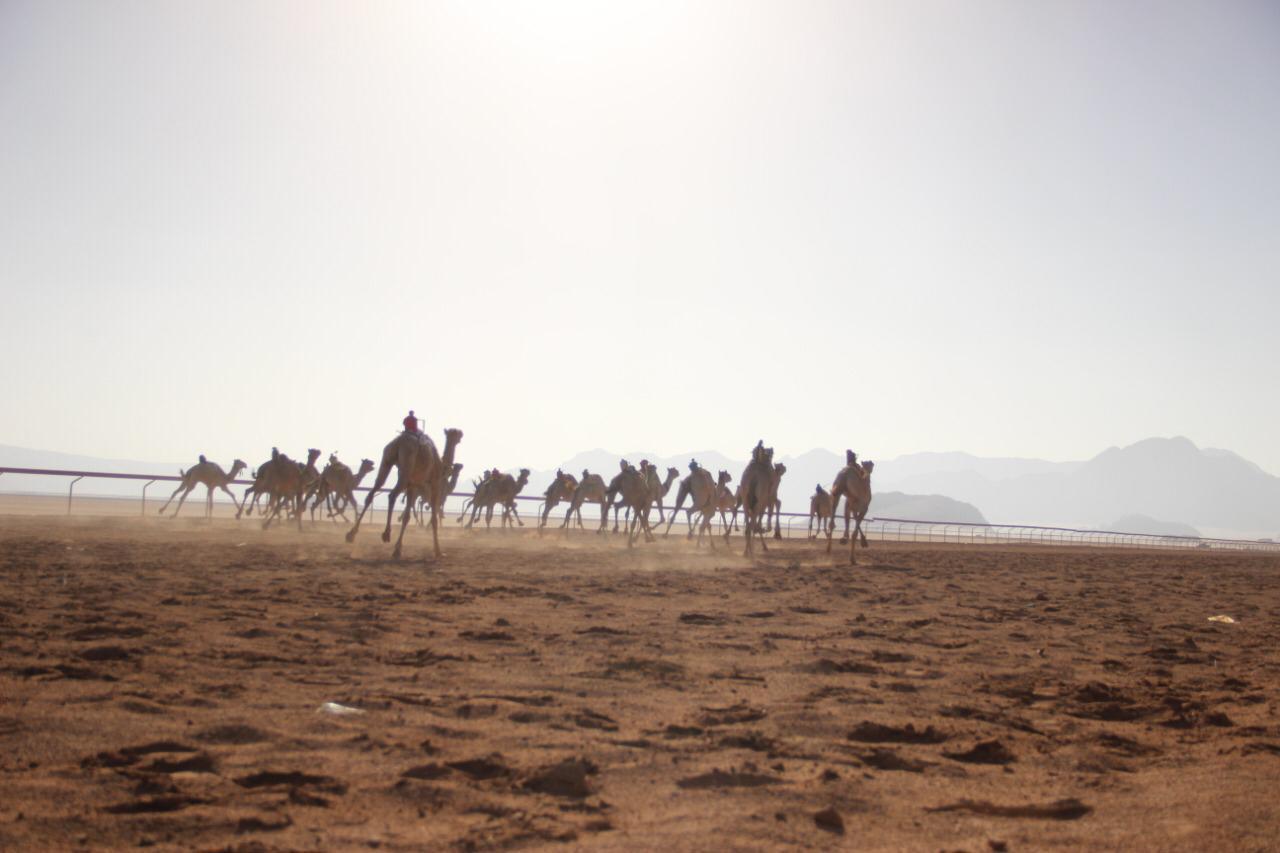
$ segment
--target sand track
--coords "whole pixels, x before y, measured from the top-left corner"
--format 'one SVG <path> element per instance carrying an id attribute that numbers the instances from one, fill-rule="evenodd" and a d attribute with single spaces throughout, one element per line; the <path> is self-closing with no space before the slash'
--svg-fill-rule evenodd
<path id="1" fill-rule="evenodd" d="M 547 846 L 754 849 L 785 845 L 901 849 L 1273 849 L 1280 829 L 1275 783 L 1280 777 L 1280 560 L 1256 555 L 875 545 L 853 570 L 805 542 L 789 541 L 753 566 L 738 554 L 696 552 L 678 537 L 628 553 L 618 538 L 446 533 L 444 561 L 392 563 L 373 526 L 353 548 L 329 525 L 302 534 L 223 522 L 0 517 L 0 849 L 152 846 L 162 849 L 401 849 Z M 405 543 L 410 559 L 428 553 L 429 539 L 415 531 Z M 325 701 L 362 709 L 349 717 L 317 711 Z M 1233 615 L 1236 625 L 1207 622 L 1216 613 Z"/>

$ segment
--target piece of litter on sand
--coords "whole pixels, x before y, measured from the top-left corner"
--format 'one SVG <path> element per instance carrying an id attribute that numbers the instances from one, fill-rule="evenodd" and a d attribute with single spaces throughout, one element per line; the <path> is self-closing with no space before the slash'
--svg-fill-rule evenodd
<path id="1" fill-rule="evenodd" d="M 363 709 L 347 706 L 333 702 L 323 702 L 316 711 L 334 715 L 357 715 L 365 713 Z"/>
<path id="2" fill-rule="evenodd" d="M 1235 624 L 1236 620 L 1227 615 L 1216 615 L 1208 617 L 1208 621 L 1229 624 Z"/>

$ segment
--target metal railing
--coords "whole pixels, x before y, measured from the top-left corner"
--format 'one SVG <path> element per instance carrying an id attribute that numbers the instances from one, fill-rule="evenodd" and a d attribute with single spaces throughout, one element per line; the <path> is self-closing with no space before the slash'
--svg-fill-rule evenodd
<path id="1" fill-rule="evenodd" d="M 1161 535 L 1048 526 L 935 521 L 884 517 L 868 517 L 862 522 L 867 537 L 883 541 L 947 544 L 1077 546 L 1120 548 L 1223 550 L 1280 553 L 1280 543 L 1239 539 Z M 147 489 L 156 482 L 179 482 L 184 478 L 174 475 L 145 474 L 8 467 L 0 466 L 0 474 L 69 477 L 66 513 L 72 513 L 75 485 L 86 478 L 142 481 L 140 513 L 146 514 Z M 777 529 L 786 538 L 806 537 L 809 517 L 807 513 L 781 512 Z M 556 529 L 569 505 L 558 504 L 559 519 L 548 517 L 548 530 Z M 600 517 L 583 515 L 588 531 L 600 525 Z M 542 504 L 543 497 L 520 495 L 517 500 Z M 464 499 L 472 496 L 471 492 L 452 492 L 450 499 Z M 229 485 L 253 485 L 253 480 L 230 480 Z M 715 532 L 723 536 L 724 528 L 717 517 L 714 523 Z M 359 485 L 355 491 L 368 492 L 372 487 Z M 663 507 L 666 513 L 671 513 L 671 507 Z"/>

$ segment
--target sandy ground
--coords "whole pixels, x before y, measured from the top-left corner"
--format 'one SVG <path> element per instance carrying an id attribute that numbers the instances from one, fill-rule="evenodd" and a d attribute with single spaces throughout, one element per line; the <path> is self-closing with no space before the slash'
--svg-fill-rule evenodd
<path id="1" fill-rule="evenodd" d="M 677 537 L 628 552 L 618 539 L 447 532 L 444 560 L 424 563 L 429 541 L 415 530 L 402 563 L 390 562 L 375 525 L 352 547 L 328 524 L 300 534 L 225 521 L 0 517 L 0 849 L 132 848 L 242 850 L 563 847 L 689 850 L 801 847 L 901 850 L 1259 850 L 1280 848 L 1280 601 L 1277 558 L 1230 554 L 873 545 L 857 569 L 837 564 L 808 542 L 792 540 L 752 566 L 737 554 L 699 552 Z M 345 716 L 319 710 L 327 701 L 362 710 Z M 1229 613 L 1235 625 L 1206 621 Z"/>

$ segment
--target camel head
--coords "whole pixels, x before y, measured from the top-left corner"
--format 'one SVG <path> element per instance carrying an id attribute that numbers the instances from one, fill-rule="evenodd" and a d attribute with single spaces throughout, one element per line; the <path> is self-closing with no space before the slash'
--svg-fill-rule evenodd
<path id="1" fill-rule="evenodd" d="M 720 486 L 725 486 L 733 479 L 732 475 L 726 470 L 720 470 L 717 481 Z"/>
<path id="2" fill-rule="evenodd" d="M 370 459 L 366 458 L 361 460 L 361 463 L 359 467 L 357 476 L 362 477 L 366 474 L 374 470 L 376 464 Z"/>
<path id="3" fill-rule="evenodd" d="M 530 474 L 530 469 L 524 468 L 519 469 L 519 476 L 517 479 L 518 486 L 522 488 L 528 481 Z"/>
<path id="4" fill-rule="evenodd" d="M 667 478 L 666 482 L 669 483 L 679 477 L 679 471 L 674 467 L 668 467 L 667 472 Z"/>
<path id="5" fill-rule="evenodd" d="M 322 453 L 319 449 L 312 448 L 308 450 L 307 465 L 309 467 L 313 466 Z"/>
<path id="6" fill-rule="evenodd" d="M 454 445 L 459 444 L 463 436 L 462 430 L 455 428 L 449 428 L 445 430 L 446 446 L 447 447 L 451 441 Z"/>
<path id="7" fill-rule="evenodd" d="M 861 463 L 862 467 L 865 472 L 865 476 L 869 477 L 872 473 L 874 468 L 874 462 L 869 460 Z"/>
<path id="8" fill-rule="evenodd" d="M 775 463 L 774 468 L 775 476 L 780 477 L 786 473 L 787 469 L 784 463 Z"/>
<path id="9" fill-rule="evenodd" d="M 239 472 L 247 468 L 247 463 L 239 459 L 234 459 L 229 475 L 229 479 L 234 479 Z"/>

